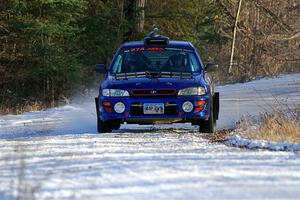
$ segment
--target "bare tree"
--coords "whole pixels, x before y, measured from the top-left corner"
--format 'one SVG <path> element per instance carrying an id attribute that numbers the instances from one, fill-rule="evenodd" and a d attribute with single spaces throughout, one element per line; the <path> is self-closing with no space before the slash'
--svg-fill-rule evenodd
<path id="1" fill-rule="evenodd" d="M 136 28 L 137 34 L 143 32 L 144 28 L 145 18 L 145 8 L 146 0 L 136 0 L 136 15 L 137 13 L 136 20 L 137 18 L 136 23 L 137 28 L 136 26 Z"/>
<path id="2" fill-rule="evenodd" d="M 242 1 L 243 0 L 239 0 L 238 6 L 236 14 L 235 23 L 233 32 L 232 45 L 231 50 L 230 63 L 228 72 L 231 73 L 232 71 L 233 60 L 234 54 L 235 42 L 236 38 L 236 34 L 238 26 L 238 23 L 239 17 Z"/>

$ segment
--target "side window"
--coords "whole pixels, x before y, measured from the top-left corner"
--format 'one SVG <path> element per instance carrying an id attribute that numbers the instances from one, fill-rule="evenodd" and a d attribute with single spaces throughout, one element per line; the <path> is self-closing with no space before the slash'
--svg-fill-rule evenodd
<path id="1" fill-rule="evenodd" d="M 115 73 L 120 73 L 121 72 L 122 62 L 123 58 L 122 60 L 123 57 L 122 54 L 119 54 L 114 63 L 113 67 L 112 68 L 112 72 Z"/>
<path id="2" fill-rule="evenodd" d="M 192 71 L 197 72 L 195 71 L 200 71 L 200 69 L 199 64 L 194 55 L 190 54 L 189 57 L 190 62 Z"/>

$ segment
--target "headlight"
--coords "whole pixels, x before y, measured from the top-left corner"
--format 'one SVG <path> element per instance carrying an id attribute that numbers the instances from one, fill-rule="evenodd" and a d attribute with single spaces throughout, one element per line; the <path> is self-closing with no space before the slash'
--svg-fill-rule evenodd
<path id="1" fill-rule="evenodd" d="M 204 95 L 206 92 L 204 87 L 189 87 L 191 88 L 187 88 L 179 90 L 178 95 L 178 96 L 182 96 L 197 95 Z"/>
<path id="2" fill-rule="evenodd" d="M 102 95 L 106 97 L 125 97 L 129 96 L 129 95 L 128 91 L 119 89 L 103 89 L 102 91 Z"/>

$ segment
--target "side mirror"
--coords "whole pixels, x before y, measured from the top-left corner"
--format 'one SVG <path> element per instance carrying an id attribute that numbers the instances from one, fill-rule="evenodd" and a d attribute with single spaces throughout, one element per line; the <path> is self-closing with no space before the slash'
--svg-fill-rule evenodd
<path id="1" fill-rule="evenodd" d="M 98 73 L 105 74 L 107 72 L 106 67 L 104 64 L 96 64 L 95 69 L 96 72 Z"/>
<path id="2" fill-rule="evenodd" d="M 218 68 L 218 64 L 212 63 L 210 62 L 206 64 L 205 69 L 206 72 L 212 72 L 217 70 Z"/>

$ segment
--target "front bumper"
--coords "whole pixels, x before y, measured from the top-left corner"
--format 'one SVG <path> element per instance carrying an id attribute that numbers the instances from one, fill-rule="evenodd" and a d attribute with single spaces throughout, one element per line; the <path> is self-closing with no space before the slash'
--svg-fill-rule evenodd
<path id="1" fill-rule="evenodd" d="M 104 97 L 96 98 L 96 104 L 98 116 L 102 121 L 117 120 L 122 122 L 143 124 L 164 123 L 187 122 L 193 122 L 199 119 L 208 119 L 210 111 L 210 95 L 204 95 L 202 96 L 177 97 L 161 98 L 157 97 L 153 98 L 140 98 L 126 97 L 120 98 Z M 164 103 L 165 107 L 165 114 L 153 115 L 144 114 L 138 109 L 142 109 L 143 103 Z M 123 114 L 119 114 L 114 111 L 113 106 L 118 102 L 121 102 L 125 104 L 126 108 Z M 182 105 L 185 101 L 189 101 L 193 103 L 194 107 L 193 111 L 189 113 L 183 112 Z M 196 111 L 197 101 L 206 101 L 205 105 L 199 106 L 204 108 L 200 111 Z M 110 108 L 111 112 L 107 112 L 104 102 L 112 102 Z M 140 105 L 140 108 L 135 107 Z"/>

